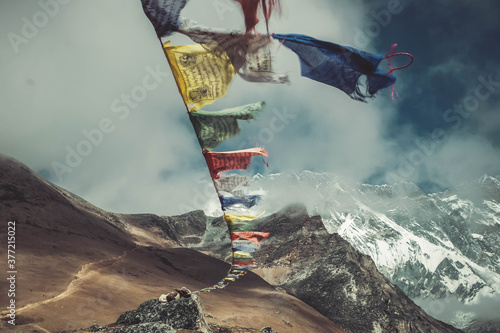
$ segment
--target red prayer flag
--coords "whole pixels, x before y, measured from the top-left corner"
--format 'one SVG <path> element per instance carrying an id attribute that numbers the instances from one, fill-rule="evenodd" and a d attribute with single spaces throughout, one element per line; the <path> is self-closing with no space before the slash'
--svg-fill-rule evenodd
<path id="1" fill-rule="evenodd" d="M 257 12 L 259 7 L 261 7 L 266 21 L 266 25 L 268 34 L 269 34 L 269 29 L 268 22 L 274 9 L 277 7 L 279 11 L 280 4 L 280 0 L 236 0 L 241 6 L 244 14 L 245 20 L 246 32 L 247 34 L 255 30 L 255 27 L 259 21 Z"/>
<path id="2" fill-rule="evenodd" d="M 255 263 L 255 259 L 250 259 L 252 260 L 244 261 L 241 260 L 233 262 L 233 265 L 236 265 L 244 267 L 247 266 L 256 264 Z"/>
<path id="3" fill-rule="evenodd" d="M 236 151 L 224 152 L 212 152 L 207 150 L 203 150 L 203 153 L 212 178 L 215 179 L 219 179 L 220 177 L 219 173 L 226 171 L 240 169 L 247 169 L 251 163 L 251 159 L 253 156 L 262 155 L 268 157 L 268 154 L 266 150 L 262 148 L 253 148 L 249 149 Z"/>
<path id="4" fill-rule="evenodd" d="M 258 244 L 259 242 L 268 237 L 269 237 L 270 233 L 266 232 L 235 232 L 230 235 L 232 241 L 239 239 L 245 239 L 253 242 Z"/>

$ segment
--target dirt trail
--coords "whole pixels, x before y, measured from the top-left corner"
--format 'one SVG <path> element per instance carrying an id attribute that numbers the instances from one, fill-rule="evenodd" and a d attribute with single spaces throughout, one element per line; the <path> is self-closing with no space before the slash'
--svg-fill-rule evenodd
<path id="1" fill-rule="evenodd" d="M 93 267 L 103 264 L 110 265 L 113 263 L 117 263 L 121 260 L 128 254 L 136 249 L 136 248 L 124 251 L 121 255 L 111 258 L 107 258 L 94 262 L 88 263 L 83 265 L 76 275 L 74 279 L 70 282 L 65 291 L 56 296 L 49 299 L 26 305 L 16 310 L 17 313 L 32 309 L 42 305 L 60 300 L 70 295 L 77 290 L 79 285 L 86 280 L 91 279 L 97 274 L 98 274 L 97 270 L 93 270 Z M 2 313 L 2 316 L 5 316 L 5 313 Z"/>

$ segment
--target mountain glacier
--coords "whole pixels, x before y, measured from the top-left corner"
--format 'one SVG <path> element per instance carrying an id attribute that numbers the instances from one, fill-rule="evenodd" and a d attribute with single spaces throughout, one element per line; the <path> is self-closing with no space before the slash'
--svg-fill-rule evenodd
<path id="1" fill-rule="evenodd" d="M 380 271 L 431 315 L 462 329 L 481 317 L 500 319 L 500 315 L 496 314 L 490 305 L 500 305 L 500 184 L 499 177 L 484 176 L 475 182 L 467 183 L 444 192 L 427 195 L 414 184 L 401 182 L 393 185 L 369 185 L 356 183 L 331 174 L 304 171 L 300 173 L 285 173 L 254 177 L 250 191 L 266 195 L 262 204 L 255 208 L 255 213 L 264 211 L 273 212 L 288 204 L 299 202 L 305 204 L 310 215 L 320 215 L 329 232 L 339 234 L 361 252 L 372 257 Z"/>

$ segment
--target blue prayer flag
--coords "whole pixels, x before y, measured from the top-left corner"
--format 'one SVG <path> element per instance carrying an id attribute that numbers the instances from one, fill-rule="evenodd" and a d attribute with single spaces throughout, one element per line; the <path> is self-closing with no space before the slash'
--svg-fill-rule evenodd
<path id="1" fill-rule="evenodd" d="M 233 252 L 240 251 L 242 252 L 253 253 L 257 252 L 258 248 L 256 247 L 238 246 L 233 248 Z"/>
<path id="2" fill-rule="evenodd" d="M 379 90 L 390 86 L 394 84 L 396 79 L 393 75 L 383 72 L 377 68 L 384 56 L 373 54 L 353 48 L 319 40 L 308 36 L 296 34 L 273 34 L 273 37 L 279 40 L 299 56 L 301 64 L 301 74 L 306 77 L 335 87 L 343 91 L 352 98 L 357 100 L 364 101 L 368 97 L 372 97 Z M 361 75 L 367 75 L 366 88 L 366 93 L 361 92 L 359 79 Z"/>
<path id="3" fill-rule="evenodd" d="M 240 204 L 246 207 L 246 208 L 250 208 L 256 205 L 261 198 L 261 196 L 259 195 L 248 195 L 250 196 L 240 197 L 227 197 L 219 196 L 219 199 L 221 203 L 222 209 L 224 211 L 231 206 Z"/>

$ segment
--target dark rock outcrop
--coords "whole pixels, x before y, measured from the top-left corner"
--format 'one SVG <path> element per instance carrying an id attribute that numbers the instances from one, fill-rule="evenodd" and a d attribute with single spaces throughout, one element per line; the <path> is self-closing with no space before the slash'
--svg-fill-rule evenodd
<path id="1" fill-rule="evenodd" d="M 310 305 L 331 320 L 337 323 L 349 332 L 437 332 L 460 332 L 460 330 L 439 321 L 428 315 L 384 276 L 378 271 L 372 259 L 353 248 L 350 244 L 337 234 L 329 234 L 324 227 L 320 216 L 309 217 L 304 206 L 292 206 L 263 220 L 257 229 L 264 229 L 272 235 L 262 243 L 262 248 L 257 254 L 261 274 L 273 283 Z"/>
<path id="2" fill-rule="evenodd" d="M 135 310 L 124 312 L 115 323 L 105 326 L 94 325 L 88 329 L 76 331 L 75 333 L 97 332 L 100 333 L 276 333 L 271 326 L 265 327 L 259 330 L 255 329 L 233 326 L 222 326 L 218 324 L 209 324 L 205 321 L 203 304 L 200 298 L 196 295 L 191 295 L 190 297 L 177 299 L 167 303 L 162 303 L 155 299 L 151 299 L 144 302 Z"/>
<path id="3" fill-rule="evenodd" d="M 177 330 L 184 330 L 203 333 L 212 333 L 210 328 L 204 317 L 204 308 L 200 298 L 196 295 L 191 295 L 191 297 L 178 299 L 167 303 L 160 303 L 157 298 L 148 300 L 142 303 L 136 310 L 128 311 L 122 314 L 115 323 L 107 326 L 93 326 L 87 330 L 93 332 L 126 333 L 142 333 L 165 332 L 177 332 Z"/>
<path id="4" fill-rule="evenodd" d="M 121 315 L 115 323 L 119 325 L 121 324 L 128 325 L 131 330 L 136 324 L 159 323 L 166 324 L 172 329 L 188 329 L 192 330 L 199 329 L 204 331 L 208 331 L 208 325 L 204 319 L 203 314 L 203 306 L 198 296 L 194 296 L 187 298 L 183 298 L 166 303 L 161 303 L 156 299 L 151 299 L 141 304 L 138 309 L 126 312 Z"/>
<path id="5" fill-rule="evenodd" d="M 140 231 L 139 239 L 144 241 L 144 237 L 150 241 L 156 238 L 155 245 L 161 245 L 161 239 L 172 240 L 182 246 L 199 243 L 205 232 L 206 226 L 206 215 L 200 210 L 181 215 L 168 217 L 164 216 L 161 217 L 153 214 L 117 214 L 130 226 L 138 228 Z M 162 238 L 157 238 L 159 236 Z"/>
<path id="6" fill-rule="evenodd" d="M 484 320 L 478 319 L 468 327 L 465 330 L 466 332 L 471 333 L 499 333 L 500 331 L 500 320 Z"/>

